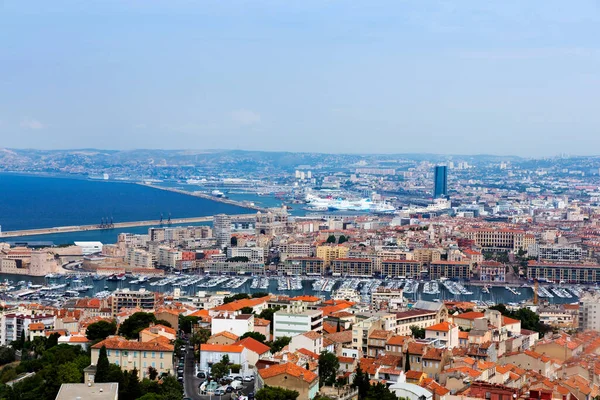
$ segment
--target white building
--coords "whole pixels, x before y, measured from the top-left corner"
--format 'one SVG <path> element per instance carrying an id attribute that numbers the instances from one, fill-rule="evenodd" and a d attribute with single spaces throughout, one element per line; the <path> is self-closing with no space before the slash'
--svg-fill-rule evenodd
<path id="1" fill-rule="evenodd" d="M 231 239 L 231 217 L 227 215 L 223 214 L 219 214 L 214 216 L 213 221 L 213 226 L 214 236 L 216 239 L 216 243 L 219 248 L 229 247 Z"/>
<path id="2" fill-rule="evenodd" d="M 228 356 L 230 363 L 239 364 L 241 367 L 240 373 L 245 374 L 249 368 L 247 358 L 247 349 L 241 345 L 220 345 L 202 344 L 200 350 L 200 358 L 199 369 L 207 371 L 215 363 L 220 362 L 224 355 Z"/>
<path id="3" fill-rule="evenodd" d="M 264 263 L 265 257 L 265 252 L 263 247 L 227 247 L 227 258 L 242 257 L 247 257 L 250 262 L 257 263 Z"/>
<path id="4" fill-rule="evenodd" d="M 579 330 L 584 331 L 589 330 L 600 331 L 600 296 L 596 294 L 586 294 L 579 299 Z"/>
<path id="5" fill-rule="evenodd" d="M 101 242 L 95 241 L 77 241 L 73 243 L 79 247 L 80 247 L 83 255 L 95 254 L 96 253 L 101 253 L 103 248 L 103 244 Z"/>
<path id="6" fill-rule="evenodd" d="M 323 315 L 321 310 L 308 310 L 302 312 L 294 313 L 278 311 L 274 314 L 273 327 L 273 340 L 284 336 L 293 337 L 309 331 L 316 331 L 320 332 L 322 329 Z"/>
<path id="7" fill-rule="evenodd" d="M 323 338 L 322 334 L 314 331 L 309 331 L 304 333 L 297 335 L 292 338 L 290 342 L 289 347 L 290 352 L 294 352 L 298 350 L 303 348 L 319 355 L 323 349 Z"/>
<path id="8" fill-rule="evenodd" d="M 438 340 L 440 344 L 449 349 L 459 346 L 459 330 L 458 326 L 452 323 L 446 322 L 442 322 L 426 328 L 425 329 L 425 339 L 434 339 Z"/>
<path id="9" fill-rule="evenodd" d="M 243 314 L 223 313 L 212 318 L 211 331 L 211 335 L 225 331 L 232 333 L 239 337 L 248 332 L 254 332 L 254 314 Z"/>

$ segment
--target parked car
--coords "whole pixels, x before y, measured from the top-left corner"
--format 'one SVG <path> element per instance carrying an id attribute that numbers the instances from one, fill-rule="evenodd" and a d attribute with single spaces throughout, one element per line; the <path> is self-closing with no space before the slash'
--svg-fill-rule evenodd
<path id="1" fill-rule="evenodd" d="M 253 400 L 255 399 L 255 395 L 254 392 L 249 392 L 247 396 L 248 398 L 248 400 Z"/>
<path id="2" fill-rule="evenodd" d="M 184 379 L 182 375 L 180 376 L 178 376 L 177 379 L 178 382 L 183 382 Z"/>
<path id="3" fill-rule="evenodd" d="M 246 382 L 250 382 L 254 380 L 254 376 L 252 375 L 247 375 L 244 377 L 244 381 Z"/>
<path id="4" fill-rule="evenodd" d="M 220 388 L 214 391 L 214 395 L 219 395 L 217 396 L 224 395 L 226 394 L 226 391 Z"/>
<path id="5" fill-rule="evenodd" d="M 198 371 L 197 378 L 205 379 L 206 377 L 206 376 L 205 372 L 201 371 L 199 373 Z"/>
<path id="6" fill-rule="evenodd" d="M 233 391 L 233 387 L 231 386 L 227 386 L 226 391 L 228 393 L 234 392 Z"/>
<path id="7" fill-rule="evenodd" d="M 234 379 L 234 380 L 242 382 L 244 380 L 242 376 L 236 376 Z"/>

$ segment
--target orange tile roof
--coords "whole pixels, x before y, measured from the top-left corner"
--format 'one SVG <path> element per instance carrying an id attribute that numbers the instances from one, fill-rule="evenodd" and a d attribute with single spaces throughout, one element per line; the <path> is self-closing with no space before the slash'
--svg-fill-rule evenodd
<path id="1" fill-rule="evenodd" d="M 406 341 L 406 340 L 410 338 L 410 336 L 394 335 L 388 339 L 386 344 L 391 345 L 396 345 L 403 346 Z"/>
<path id="2" fill-rule="evenodd" d="M 304 336 L 314 341 L 320 338 L 322 338 L 322 336 L 320 333 L 313 331 L 309 331 L 302 334 L 304 335 Z"/>
<path id="3" fill-rule="evenodd" d="M 259 370 L 259 374 L 263 380 L 280 375 L 284 374 L 296 377 L 301 379 L 308 383 L 314 382 L 318 377 L 318 375 L 311 371 L 305 369 L 295 364 L 287 362 L 289 363 L 270 366 L 270 367 Z"/>
<path id="4" fill-rule="evenodd" d="M 460 331 L 459 332 L 459 339 L 468 339 L 469 334 L 468 332 Z"/>
<path id="5" fill-rule="evenodd" d="M 431 331 L 438 331 L 447 332 L 456 327 L 456 325 L 452 324 L 449 323 L 445 321 L 426 328 L 424 329 Z"/>
<path id="6" fill-rule="evenodd" d="M 425 373 L 421 371 L 418 371 L 410 370 L 405 373 L 406 377 L 406 379 L 419 380 L 425 375 Z"/>
<path id="7" fill-rule="evenodd" d="M 32 331 L 40 331 L 45 329 L 45 325 L 42 323 L 33 323 L 29 324 L 29 330 Z"/>
<path id="8" fill-rule="evenodd" d="M 252 351 L 260 356 L 270 351 L 270 347 L 250 337 L 247 337 L 233 344 L 235 345 L 239 345 L 243 346 L 249 350 Z"/>
<path id="9" fill-rule="evenodd" d="M 291 300 L 297 301 L 310 302 L 318 302 L 322 300 L 318 297 L 307 295 L 302 295 L 292 298 Z"/>
<path id="10" fill-rule="evenodd" d="M 502 324 L 505 325 L 510 325 L 520 323 L 520 321 L 515 319 L 504 316 L 503 315 Z"/>
<path id="11" fill-rule="evenodd" d="M 470 320 L 473 320 L 484 317 L 485 314 L 480 312 L 470 311 L 472 312 L 468 312 L 456 315 L 453 316 L 453 320 L 455 318 Z"/>
<path id="12" fill-rule="evenodd" d="M 153 326 L 149 326 L 149 327 L 144 329 L 142 332 L 146 332 L 161 331 L 174 335 L 176 334 L 176 330 L 170 327 L 160 324 L 158 324 Z"/>
<path id="13" fill-rule="evenodd" d="M 91 341 L 87 338 L 87 337 L 79 335 L 71 335 L 69 338 L 69 342 L 74 343 L 86 343 Z"/>
<path id="14" fill-rule="evenodd" d="M 107 349 L 124 350 L 140 350 L 169 352 L 173 352 L 174 346 L 170 344 L 162 343 L 158 341 L 144 342 L 140 342 L 126 339 L 120 336 L 109 336 L 108 338 L 92 346 L 93 349 L 99 349 L 104 345 Z"/>
<path id="15" fill-rule="evenodd" d="M 271 323 L 269 320 L 256 317 L 255 316 L 254 323 L 255 327 L 258 326 L 267 326 Z"/>
<path id="16" fill-rule="evenodd" d="M 392 333 L 391 331 L 381 330 L 375 329 L 377 330 L 373 330 L 369 336 L 369 339 L 388 339 Z"/>
<path id="17" fill-rule="evenodd" d="M 211 338 L 222 336 L 232 340 L 237 341 L 239 337 L 233 333 L 228 331 L 222 331 L 217 333 L 216 333 L 213 335 L 211 335 Z"/>
<path id="18" fill-rule="evenodd" d="M 223 345 L 205 344 L 201 344 L 200 350 L 202 351 L 213 352 L 217 352 L 238 353 L 242 353 L 244 349 L 244 347 L 240 345 Z"/>
<path id="19" fill-rule="evenodd" d="M 353 363 L 357 359 L 350 357 L 337 356 L 340 363 Z"/>
<path id="20" fill-rule="evenodd" d="M 270 296 L 266 296 L 260 298 L 246 299 L 238 300 L 225 304 L 223 304 L 212 309 L 214 311 L 230 311 L 228 312 L 238 311 L 245 307 L 254 307 L 258 305 L 262 304 L 266 302 L 270 299 Z"/>
<path id="21" fill-rule="evenodd" d="M 299 353 L 309 357 L 315 360 L 317 360 L 319 359 L 319 355 L 305 348 L 301 348 L 296 351 Z"/>

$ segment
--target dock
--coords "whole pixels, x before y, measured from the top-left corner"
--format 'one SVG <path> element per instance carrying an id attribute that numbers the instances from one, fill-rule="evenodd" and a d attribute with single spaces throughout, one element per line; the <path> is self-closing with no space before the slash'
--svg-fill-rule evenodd
<path id="1" fill-rule="evenodd" d="M 231 205 L 263 212 L 267 210 L 262 207 L 257 206 L 248 202 L 234 200 L 222 197 L 213 196 L 209 194 L 200 192 L 191 192 L 173 188 L 144 183 L 138 183 L 139 185 L 155 189 L 168 191 L 180 194 L 191 196 L 198 197 Z"/>
<path id="2" fill-rule="evenodd" d="M 182 225 L 194 223 L 212 222 L 214 216 L 204 216 L 200 217 L 195 217 L 170 219 L 170 224 L 162 220 L 132 221 L 130 222 L 115 222 L 109 227 L 101 225 L 89 225 L 67 226 L 23 230 L 7 231 L 0 232 L 0 238 L 5 238 L 26 236 L 52 234 L 102 230 L 149 226 L 166 227 L 176 225 Z M 230 215 L 232 221 L 241 221 L 255 218 L 255 214 L 239 214 L 235 215 Z"/>

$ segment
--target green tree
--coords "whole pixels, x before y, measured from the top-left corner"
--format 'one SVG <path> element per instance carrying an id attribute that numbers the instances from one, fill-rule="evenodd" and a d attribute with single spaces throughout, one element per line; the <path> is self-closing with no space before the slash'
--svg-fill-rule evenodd
<path id="1" fill-rule="evenodd" d="M 149 368 L 148 366 L 148 375 L 149 379 L 153 381 L 156 380 L 157 376 L 158 376 L 158 372 L 154 367 L 150 366 Z"/>
<path id="2" fill-rule="evenodd" d="M 291 338 L 286 336 L 283 336 L 278 338 L 275 341 L 271 342 L 271 351 L 272 353 L 276 353 L 280 351 L 291 342 Z"/>
<path id="3" fill-rule="evenodd" d="M 46 345 L 46 349 L 50 349 L 58 345 L 58 339 L 60 336 L 60 334 L 58 333 L 53 333 L 47 338 Z"/>
<path id="4" fill-rule="evenodd" d="M 257 392 L 255 396 L 256 400 L 296 400 L 300 394 L 298 392 L 279 387 L 265 386 Z"/>
<path id="5" fill-rule="evenodd" d="M 247 332 L 244 334 L 239 338 L 240 340 L 246 338 L 246 337 L 250 337 L 264 344 L 266 341 L 266 337 L 262 334 L 258 332 Z"/>
<path id="6" fill-rule="evenodd" d="M 318 365 L 319 365 L 319 381 L 320 385 L 327 385 L 332 386 L 335 382 L 339 368 L 339 361 L 336 355 L 328 351 L 324 351 L 320 353 Z"/>
<path id="7" fill-rule="evenodd" d="M 157 320 L 155 324 L 158 325 L 162 325 L 169 328 L 173 328 L 172 327 L 171 323 L 165 320 Z"/>
<path id="8" fill-rule="evenodd" d="M 379 382 L 374 385 L 370 385 L 367 395 L 365 399 L 368 400 L 397 400 L 396 395 L 391 392 L 385 384 Z"/>
<path id="9" fill-rule="evenodd" d="M 102 320 L 92 324 L 90 324 L 86 330 L 86 336 L 90 341 L 103 340 L 107 338 L 107 337 L 115 334 L 117 330 L 117 324 L 113 321 L 109 322 L 109 321 Z"/>
<path id="10" fill-rule="evenodd" d="M 254 298 L 260 298 L 269 296 L 269 293 L 267 292 L 254 292 L 251 297 Z"/>
<path id="11" fill-rule="evenodd" d="M 142 312 L 136 312 L 125 320 L 119 327 L 119 334 L 129 339 L 137 339 L 139 336 L 139 332 L 148 327 L 152 324 L 156 322 L 156 318 L 154 314 L 150 313 Z"/>
<path id="12" fill-rule="evenodd" d="M 240 309 L 240 312 L 243 314 L 253 314 L 253 308 L 251 307 L 244 307 Z"/>
<path id="13" fill-rule="evenodd" d="M 410 356 L 408 350 L 407 350 L 404 356 L 405 358 L 405 364 L 404 371 L 405 373 L 409 371 L 411 369 L 410 360 Z"/>
<path id="14" fill-rule="evenodd" d="M 108 360 L 106 347 L 102 346 L 99 352 L 99 356 L 96 367 L 95 382 L 101 383 L 108 382 L 108 378 L 109 368 L 110 365 Z"/>
<path id="15" fill-rule="evenodd" d="M 205 344 L 207 342 L 211 335 L 211 331 L 207 329 L 198 329 L 190 339 L 190 343 L 195 346 L 197 346 L 201 344 Z"/>
<path id="16" fill-rule="evenodd" d="M 281 306 L 275 306 L 277 307 L 270 308 L 266 308 L 257 316 L 260 318 L 268 320 L 271 322 L 271 332 L 273 328 L 273 323 L 274 313 L 280 310 Z"/>
<path id="17" fill-rule="evenodd" d="M 344 235 L 340 235 L 340 237 L 338 239 L 338 244 L 340 244 L 344 243 L 348 241 L 347 237 Z"/>
<path id="18" fill-rule="evenodd" d="M 226 297 L 223 299 L 223 303 L 226 304 L 230 303 L 234 301 L 246 299 L 248 299 L 251 297 L 246 293 L 237 293 L 237 294 L 230 296 Z"/>
<path id="19" fill-rule="evenodd" d="M 238 240 L 236 236 L 232 236 L 230 241 L 231 247 L 236 247 L 238 242 Z"/>
<path id="20" fill-rule="evenodd" d="M 335 235 L 331 234 L 332 235 L 329 235 L 326 241 L 326 243 L 331 244 L 337 243 L 336 242 L 336 240 Z"/>
<path id="21" fill-rule="evenodd" d="M 179 400 L 182 398 L 183 392 L 182 386 L 173 375 L 169 375 L 162 378 L 160 388 L 160 392 L 163 400 Z"/>
<path id="22" fill-rule="evenodd" d="M 198 324 L 199 318 L 200 317 L 192 316 L 181 316 L 180 314 L 179 323 L 179 329 L 187 334 L 190 334 L 194 325 Z"/>
<path id="23" fill-rule="evenodd" d="M 410 326 L 411 332 L 412 332 L 412 336 L 416 339 L 424 339 L 425 337 L 425 329 L 421 328 L 418 327 L 418 326 L 412 325 L 414 326 Z"/>
<path id="24" fill-rule="evenodd" d="M 0 365 L 4 365 L 11 362 L 15 361 L 15 351 L 13 348 L 5 346 L 1 346 L 0 349 Z"/>
<path id="25" fill-rule="evenodd" d="M 220 362 L 213 364 L 211 368 L 211 372 L 213 376 L 216 380 L 218 380 L 225 376 L 229 373 L 230 366 L 229 365 L 229 357 L 226 355 L 224 355 Z"/>
<path id="26" fill-rule="evenodd" d="M 142 393 L 141 390 L 139 378 L 137 369 L 135 368 L 130 372 L 127 390 L 127 395 L 125 400 L 129 399 L 134 400 L 140 397 Z"/>
<path id="27" fill-rule="evenodd" d="M 81 383 L 83 379 L 83 371 L 79 369 L 78 365 L 74 362 L 68 362 L 70 363 L 63 364 L 58 371 L 58 379 L 60 383 Z"/>
<path id="28" fill-rule="evenodd" d="M 351 386 L 358 389 L 358 398 L 362 400 L 366 398 L 368 392 L 370 387 L 370 382 L 369 378 L 362 370 L 359 365 L 356 371 L 355 376 L 353 382 Z"/>

